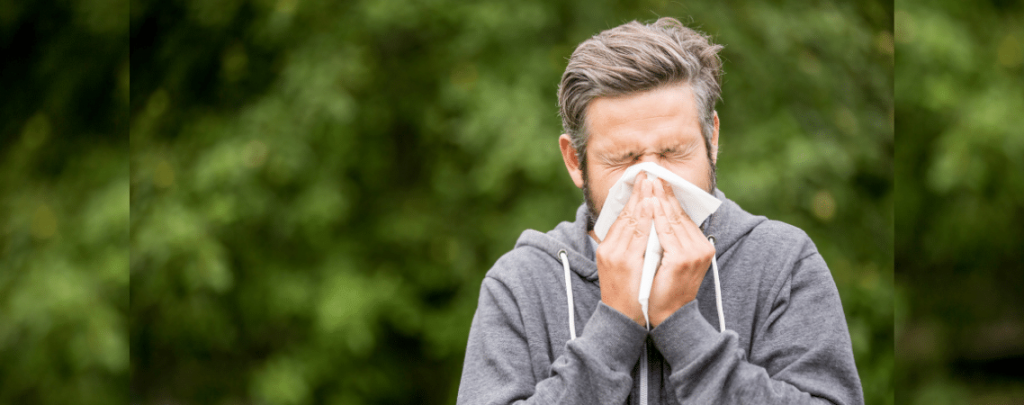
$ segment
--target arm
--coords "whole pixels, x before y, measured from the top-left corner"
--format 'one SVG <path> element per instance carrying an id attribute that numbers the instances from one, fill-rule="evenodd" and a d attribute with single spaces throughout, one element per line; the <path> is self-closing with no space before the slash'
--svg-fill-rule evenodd
<path id="1" fill-rule="evenodd" d="M 632 320 L 601 302 L 578 338 L 566 344 L 565 352 L 552 363 L 550 375 L 543 379 L 535 376 L 531 362 L 531 353 L 520 311 L 512 293 L 506 285 L 494 278 L 488 277 L 483 280 L 477 311 L 473 318 L 457 400 L 457 404 L 623 404 L 631 390 L 632 378 L 630 373 L 640 356 L 647 331 Z"/>
<path id="2" fill-rule="evenodd" d="M 750 361 L 738 344 L 737 335 L 731 331 L 720 333 L 699 313 L 696 300 L 690 302 L 668 318 L 651 333 L 654 344 L 665 357 L 672 370 L 668 380 L 672 391 L 682 403 L 779 404 L 863 404 L 863 393 L 852 354 L 849 336 L 837 289 L 820 254 L 814 253 L 797 262 L 790 276 L 780 281 L 769 315 L 753 336 Z"/>
<path id="3" fill-rule="evenodd" d="M 640 203 L 641 194 L 652 195 L 649 183 L 645 193 L 641 193 L 638 181 L 630 200 L 610 228 L 595 254 L 601 285 L 601 301 L 578 338 L 566 344 L 564 353 L 551 364 L 550 375 L 536 375 L 531 364 L 531 349 L 523 319 L 533 317 L 518 306 L 514 289 L 497 278 L 487 277 L 483 282 L 478 306 L 471 328 L 457 403 L 462 404 L 506 404 L 516 402 L 535 404 L 623 404 L 632 388 L 631 371 L 638 361 L 648 332 L 642 325 L 644 318 L 636 299 L 643 256 L 652 221 L 650 203 Z"/>
<path id="4" fill-rule="evenodd" d="M 850 340 L 838 293 L 827 267 L 819 254 L 810 247 L 801 258 L 790 264 L 774 264 L 787 267 L 773 288 L 774 296 L 766 305 L 770 310 L 763 323 L 756 326 L 751 342 L 751 362 L 747 360 L 734 331 L 720 333 L 705 320 L 698 310 L 696 294 L 716 252 L 699 229 L 681 209 L 670 188 L 658 183 L 654 188 L 655 207 L 654 222 L 665 252 L 652 288 L 650 316 L 655 329 L 650 333 L 654 344 L 665 357 L 672 370 L 667 383 L 682 403 L 776 404 L 809 403 L 863 404 L 863 395 L 852 354 Z"/>

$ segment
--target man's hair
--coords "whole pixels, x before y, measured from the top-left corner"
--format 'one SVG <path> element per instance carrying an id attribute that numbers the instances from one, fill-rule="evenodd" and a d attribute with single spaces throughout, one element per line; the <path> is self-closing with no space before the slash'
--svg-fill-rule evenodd
<path id="1" fill-rule="evenodd" d="M 586 171 L 586 148 L 587 144 L 586 111 L 592 100 L 599 97 L 615 97 L 652 90 L 661 86 L 685 83 L 689 84 L 698 109 L 701 129 L 710 162 L 716 100 L 720 99 L 721 62 L 717 53 L 724 47 L 710 42 L 709 37 L 685 26 L 674 18 L 664 17 L 651 24 L 642 24 L 635 21 L 604 31 L 582 42 L 571 55 L 558 90 L 559 107 L 564 129 L 571 139 L 582 168 Z"/>

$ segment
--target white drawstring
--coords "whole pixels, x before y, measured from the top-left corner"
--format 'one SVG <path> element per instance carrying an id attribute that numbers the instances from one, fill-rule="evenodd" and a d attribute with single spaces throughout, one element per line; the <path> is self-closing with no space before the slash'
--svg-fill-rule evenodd
<path id="1" fill-rule="evenodd" d="M 571 286 L 570 271 L 567 255 L 565 249 L 561 249 L 558 253 L 563 263 L 565 280 L 567 301 L 568 314 L 569 318 L 570 340 L 574 340 L 576 338 L 576 334 L 574 322 L 575 315 L 573 294 Z"/>
<path id="2" fill-rule="evenodd" d="M 716 297 L 716 303 L 718 314 L 720 330 L 721 332 L 725 332 L 725 323 L 723 307 L 721 297 L 721 290 L 718 271 L 717 262 L 715 257 L 717 252 L 712 256 L 712 262 L 713 274 Z M 713 236 L 709 236 L 708 239 L 714 248 L 715 240 Z"/>

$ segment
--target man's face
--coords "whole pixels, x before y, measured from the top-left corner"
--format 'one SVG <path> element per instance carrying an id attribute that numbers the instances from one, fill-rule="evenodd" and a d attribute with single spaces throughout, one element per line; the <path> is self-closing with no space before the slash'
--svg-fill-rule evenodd
<path id="1" fill-rule="evenodd" d="M 630 166 L 643 162 L 655 162 L 708 192 L 712 191 L 713 165 L 716 158 L 718 134 L 718 121 L 716 115 L 712 146 L 711 162 L 702 136 L 696 104 L 689 85 L 684 84 L 658 88 L 647 92 L 615 98 L 596 98 L 587 109 L 589 137 L 587 151 L 587 167 L 580 166 L 566 134 L 560 142 L 567 167 L 576 185 L 584 190 L 588 206 L 595 220 L 602 207 L 610 188 Z"/>

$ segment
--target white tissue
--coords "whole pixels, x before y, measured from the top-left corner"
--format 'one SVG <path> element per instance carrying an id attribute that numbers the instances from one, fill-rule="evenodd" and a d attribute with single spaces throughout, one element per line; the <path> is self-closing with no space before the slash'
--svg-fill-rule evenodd
<path id="1" fill-rule="evenodd" d="M 681 206 L 694 223 L 699 225 L 721 205 L 721 201 L 697 186 L 653 162 L 644 162 L 628 168 L 622 176 L 610 189 L 601 212 L 595 223 L 594 230 L 599 239 L 603 241 L 611 225 L 615 221 L 630 198 L 637 174 L 642 171 L 647 172 L 649 178 L 663 179 L 670 185 Z M 654 276 L 663 254 L 663 250 L 652 221 L 651 229 L 644 260 L 638 299 L 649 328 L 650 322 L 648 312 L 649 298 Z"/>

